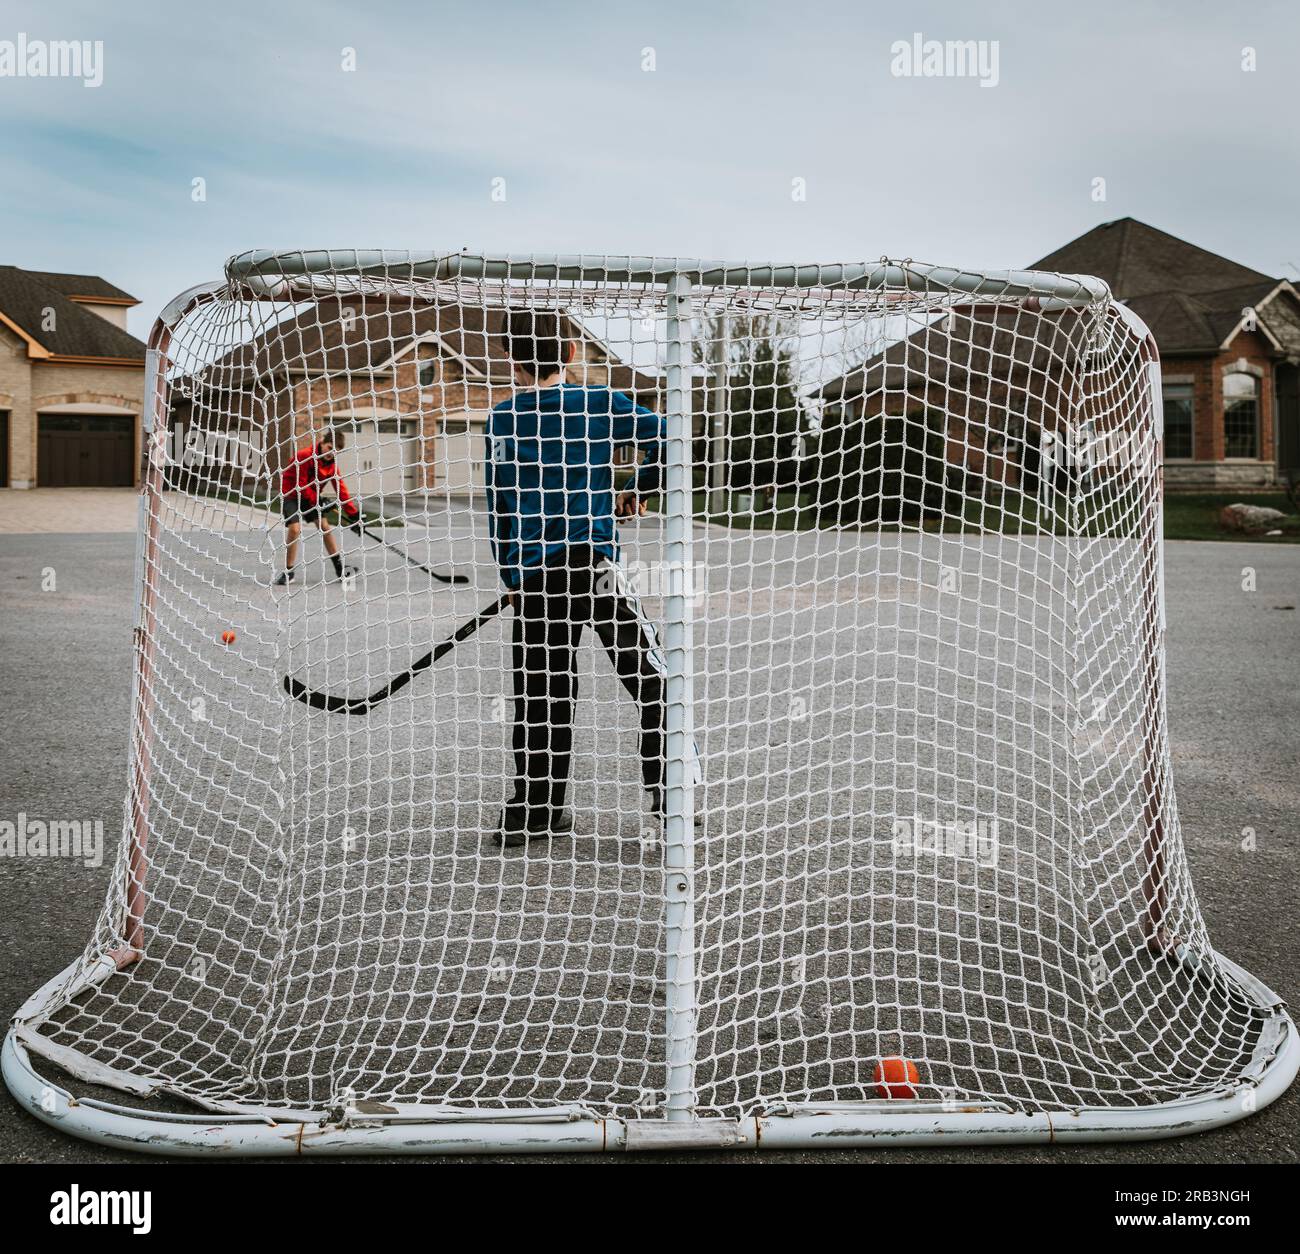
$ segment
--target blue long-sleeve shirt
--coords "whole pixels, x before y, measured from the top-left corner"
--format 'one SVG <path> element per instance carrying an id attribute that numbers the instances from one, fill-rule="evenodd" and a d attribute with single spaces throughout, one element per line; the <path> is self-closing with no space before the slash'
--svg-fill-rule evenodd
<path id="1" fill-rule="evenodd" d="M 605 388 L 566 384 L 538 391 L 520 392 L 494 407 L 487 422 L 485 475 L 492 549 L 507 588 L 518 589 L 526 572 L 546 564 L 566 548 L 583 544 L 614 560 L 617 554 L 614 490 L 614 448 L 634 443 L 646 452 L 641 466 L 619 490 L 645 495 L 656 490 L 661 480 L 665 426 L 662 416 L 633 402 L 626 394 Z"/>

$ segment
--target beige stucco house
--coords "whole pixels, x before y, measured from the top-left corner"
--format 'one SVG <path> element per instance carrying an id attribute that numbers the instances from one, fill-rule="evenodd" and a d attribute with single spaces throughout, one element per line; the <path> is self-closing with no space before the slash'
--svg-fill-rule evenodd
<path id="1" fill-rule="evenodd" d="M 0 265 L 0 486 L 22 489 L 37 486 L 132 486 L 138 481 L 145 345 L 126 331 L 126 311 L 140 302 L 98 276 L 31 271 Z"/>

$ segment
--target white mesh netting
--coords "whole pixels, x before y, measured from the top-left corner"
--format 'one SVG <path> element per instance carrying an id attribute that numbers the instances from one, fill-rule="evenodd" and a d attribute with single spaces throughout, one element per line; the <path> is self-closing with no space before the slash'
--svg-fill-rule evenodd
<path id="1" fill-rule="evenodd" d="M 730 1117 L 781 1104 L 873 1099 L 875 1064 L 896 1055 L 916 1062 L 919 1097 L 998 1101 L 1022 1111 L 1144 1106 L 1212 1091 L 1247 1070 L 1265 1017 L 1209 946 L 1184 857 L 1169 770 L 1163 695 L 1159 439 L 1152 351 L 1141 326 L 1097 288 L 1054 276 L 959 276 L 906 265 L 696 274 L 669 294 L 670 260 L 603 280 L 519 262 L 498 278 L 296 253 L 193 301 L 162 344 L 162 402 L 144 515 L 132 781 L 115 884 L 84 958 L 35 1030 L 45 1040 L 199 1102 L 322 1110 L 360 1098 L 492 1109 L 579 1105 L 602 1115 L 660 1119 L 668 1106 Z M 359 715 L 314 708 L 286 694 L 283 678 L 350 699 L 375 692 L 502 593 L 493 529 L 528 522 L 522 476 L 564 448 L 535 508 L 549 518 L 606 510 L 592 475 L 622 481 L 661 456 L 669 475 L 645 492 L 646 515 L 618 523 L 625 608 L 660 639 L 582 629 L 596 601 L 535 593 L 532 614 L 587 605 L 539 680 L 562 731 L 565 659 L 576 679 L 570 768 L 554 739 L 530 758 L 565 776 L 576 830 L 502 848 L 493 838 L 516 787 L 515 609 L 505 608 L 401 690 Z M 364 533 L 333 525 L 346 571 L 338 579 L 308 516 L 293 583 L 274 584 L 285 565 L 283 473 L 322 432 L 334 435 L 337 472 L 363 510 Z M 571 406 L 541 453 L 506 441 L 488 462 L 492 407 L 519 424 L 546 388 L 517 372 L 506 319 L 521 309 L 557 316 Z M 644 787 L 638 729 L 649 719 L 615 672 L 620 660 L 666 664 L 672 822 L 694 945 L 669 936 L 666 832 Z M 610 389 L 651 413 L 623 422 L 610 423 Z M 89 988 L 83 977 L 112 952 L 122 969 Z M 690 783 L 692 728 L 701 783 Z"/>

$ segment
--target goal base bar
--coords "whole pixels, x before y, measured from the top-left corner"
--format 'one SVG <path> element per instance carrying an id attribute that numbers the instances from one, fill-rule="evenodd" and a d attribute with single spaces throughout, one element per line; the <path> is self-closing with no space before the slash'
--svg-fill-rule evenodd
<path id="1" fill-rule="evenodd" d="M 178 1157 L 576 1153 L 653 1151 L 870 1148 L 1155 1140 L 1212 1130 L 1264 1108 L 1284 1091 L 1300 1070 L 1300 1040 L 1277 995 L 1222 955 L 1219 960 L 1268 1014 L 1251 1071 L 1232 1087 L 1213 1094 L 1153 1106 L 1022 1113 L 997 1103 L 954 1104 L 928 1101 L 882 1101 L 792 1104 L 775 1103 L 761 1113 L 742 1118 L 685 1120 L 602 1118 L 578 1106 L 529 1111 L 464 1111 L 458 1120 L 449 1107 L 368 1103 L 339 1122 L 292 1112 L 161 1114 L 92 1099 L 80 1099 L 36 1070 L 21 1019 L 7 1032 L 0 1054 L 4 1082 L 22 1108 L 59 1131 L 111 1148 Z"/>

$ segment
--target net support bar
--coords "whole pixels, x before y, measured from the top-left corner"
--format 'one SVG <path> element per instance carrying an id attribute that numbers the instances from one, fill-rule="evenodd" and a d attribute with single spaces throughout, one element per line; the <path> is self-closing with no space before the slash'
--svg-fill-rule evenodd
<path id="1" fill-rule="evenodd" d="M 670 281 L 666 350 L 667 430 L 665 575 L 670 582 L 665 602 L 666 720 L 666 806 L 664 871 L 666 944 L 667 1116 L 671 1121 L 690 1120 L 695 1103 L 694 1069 L 696 1002 L 693 878 L 694 782 L 690 761 L 692 750 L 693 667 L 692 652 L 693 623 L 692 550 L 693 487 L 691 464 L 692 423 L 687 368 L 691 355 L 690 281 L 680 274 Z"/>

